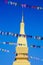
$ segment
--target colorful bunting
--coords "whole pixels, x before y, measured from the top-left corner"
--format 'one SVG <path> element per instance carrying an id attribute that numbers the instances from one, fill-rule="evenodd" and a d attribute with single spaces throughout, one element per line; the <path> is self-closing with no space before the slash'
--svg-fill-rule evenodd
<path id="1" fill-rule="evenodd" d="M 15 2 L 10 1 L 10 3 L 8 0 L 8 4 L 17 6 L 17 3 Z"/>
<path id="2" fill-rule="evenodd" d="M 32 48 L 43 48 L 43 46 L 35 45 L 31 45 Z"/>
<path id="3" fill-rule="evenodd" d="M 4 52 L 8 52 L 9 53 L 11 51 L 4 49 L 0 48 L 0 51 Z"/>
<path id="4" fill-rule="evenodd" d="M 5 0 L 5 2 L 6 2 L 11 5 L 17 6 L 21 6 L 23 8 L 31 8 L 39 10 L 43 10 L 43 7 L 37 6 L 33 6 L 25 4 L 22 4 L 15 2 Z"/>
<path id="5" fill-rule="evenodd" d="M 25 46 L 25 44 L 18 43 L 10 42 L 0 42 L 0 44 L 5 44 L 14 45 L 18 46 L 16 45 L 21 46 Z M 31 45 L 28 47 L 35 48 L 43 48 L 43 46 L 37 45 Z"/>
<path id="6" fill-rule="evenodd" d="M 43 59 L 41 59 L 37 57 L 29 56 L 29 59 L 35 59 L 33 60 L 43 61 Z M 2 52 L 6 52 L 9 53 L 11 51 L 4 49 L 0 48 L 1 53 Z M 14 54 L 16 54 L 15 51 Z"/>
<path id="7" fill-rule="evenodd" d="M 6 44 L 13 45 L 17 45 L 17 43 L 11 42 L 0 42 L 0 44 Z"/>
<path id="8" fill-rule="evenodd" d="M 41 59 L 37 57 L 30 56 L 29 58 L 32 59 L 40 61 L 43 61 L 43 59 Z"/>
<path id="9" fill-rule="evenodd" d="M 33 60 L 43 61 L 43 59 L 41 59 L 37 57 L 29 56 L 29 59 L 35 59 Z M 6 52 L 9 53 L 11 51 L 4 49 L 0 48 L 1 53 L 2 52 Z M 16 54 L 16 52 L 13 53 Z"/>
<path id="10" fill-rule="evenodd" d="M 26 4 L 21 4 L 21 7 L 25 7 L 26 9 Z"/>
<path id="11" fill-rule="evenodd" d="M 37 36 L 27 35 L 21 34 L 17 34 L 9 32 L 6 32 L 0 31 L 0 35 L 9 35 L 14 37 L 23 36 L 21 37 L 33 38 L 39 40 L 43 40 L 43 37 Z"/>
<path id="12" fill-rule="evenodd" d="M 39 36 L 34 36 L 34 39 L 41 40 L 41 37 Z"/>

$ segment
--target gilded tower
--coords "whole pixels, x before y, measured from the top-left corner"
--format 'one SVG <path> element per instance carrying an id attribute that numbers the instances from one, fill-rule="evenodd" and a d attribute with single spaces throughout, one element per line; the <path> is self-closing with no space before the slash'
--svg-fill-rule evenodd
<path id="1" fill-rule="evenodd" d="M 16 52 L 16 57 L 14 63 L 13 61 L 13 65 L 30 65 L 30 62 L 28 60 L 28 49 L 26 37 L 20 36 L 19 36 L 17 41 Z M 20 34 L 25 35 L 25 34 L 24 25 L 25 27 L 24 22 L 24 18 L 22 14 L 22 20 L 20 24 Z"/>

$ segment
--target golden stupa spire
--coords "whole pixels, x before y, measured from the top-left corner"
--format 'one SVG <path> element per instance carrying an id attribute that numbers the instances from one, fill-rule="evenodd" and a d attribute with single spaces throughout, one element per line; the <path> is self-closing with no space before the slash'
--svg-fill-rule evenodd
<path id="1" fill-rule="evenodd" d="M 20 25 L 20 34 L 24 34 L 25 33 L 24 30 L 24 20 L 23 11 L 22 14 L 22 19 Z"/>
<path id="2" fill-rule="evenodd" d="M 20 34 L 25 35 L 25 27 L 24 20 L 23 11 L 22 13 L 22 20 L 20 24 Z M 20 36 L 22 37 L 18 37 L 17 43 L 20 44 L 22 44 L 22 46 L 27 46 L 27 41 L 26 37 Z"/>
<path id="3" fill-rule="evenodd" d="M 24 27 L 25 29 L 24 20 L 23 11 L 22 13 L 22 20 L 20 24 L 20 34 L 22 34 L 22 36 L 18 36 L 16 49 L 16 54 L 15 63 L 14 61 L 13 65 L 30 65 L 30 62 L 28 60 L 28 52 L 27 41 L 26 37 L 23 37 L 24 34 L 25 36 L 25 31 Z"/>

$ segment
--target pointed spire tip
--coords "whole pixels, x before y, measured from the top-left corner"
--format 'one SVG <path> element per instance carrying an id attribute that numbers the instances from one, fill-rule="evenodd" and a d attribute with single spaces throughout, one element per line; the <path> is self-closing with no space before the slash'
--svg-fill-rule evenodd
<path id="1" fill-rule="evenodd" d="M 24 22 L 24 18 L 23 13 L 22 11 L 22 22 Z"/>

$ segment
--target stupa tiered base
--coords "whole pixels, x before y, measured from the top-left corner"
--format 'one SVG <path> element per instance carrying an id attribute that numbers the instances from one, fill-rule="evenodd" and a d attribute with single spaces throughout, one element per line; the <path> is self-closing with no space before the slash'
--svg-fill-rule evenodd
<path id="1" fill-rule="evenodd" d="M 21 60 L 17 60 L 12 64 L 15 65 L 30 65 L 30 62 L 27 60 L 23 60 L 19 59 Z"/>

